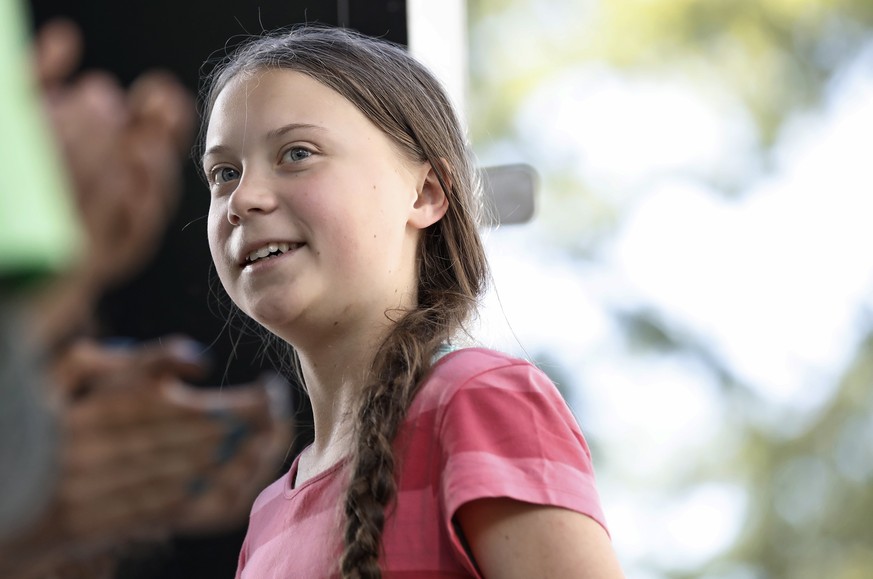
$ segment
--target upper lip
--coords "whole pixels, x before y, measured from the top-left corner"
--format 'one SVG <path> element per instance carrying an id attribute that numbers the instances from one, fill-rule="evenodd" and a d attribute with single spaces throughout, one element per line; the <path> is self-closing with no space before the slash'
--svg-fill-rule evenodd
<path id="1" fill-rule="evenodd" d="M 271 244 L 286 244 L 292 246 L 299 246 L 305 243 L 302 241 L 297 241 L 273 239 L 262 240 L 245 243 L 241 249 L 236 255 L 237 262 L 242 268 L 249 263 L 248 257 L 251 253 Z"/>

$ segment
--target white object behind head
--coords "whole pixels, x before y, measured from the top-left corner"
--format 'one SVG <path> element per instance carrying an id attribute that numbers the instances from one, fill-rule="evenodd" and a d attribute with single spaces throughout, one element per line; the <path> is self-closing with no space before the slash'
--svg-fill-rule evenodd
<path id="1" fill-rule="evenodd" d="M 469 60 L 467 35 L 466 0 L 406 0 L 408 43 L 410 54 L 430 69 L 441 81 L 462 121 L 466 124 L 466 98 Z M 499 224 L 514 224 L 528 222 L 534 216 L 537 178 L 534 168 L 523 163 L 482 168 L 481 172 L 486 209 L 486 220 L 482 226 L 495 226 Z"/>

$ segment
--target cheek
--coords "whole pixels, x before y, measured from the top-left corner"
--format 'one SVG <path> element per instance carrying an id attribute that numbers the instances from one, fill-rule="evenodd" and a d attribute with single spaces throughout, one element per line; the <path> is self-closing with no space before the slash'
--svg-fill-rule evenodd
<path id="1" fill-rule="evenodd" d="M 239 306 L 238 301 L 235 296 L 235 288 L 233 276 L 230 269 L 224 246 L 226 235 L 221 219 L 213 219 L 211 212 L 208 219 L 207 232 L 208 244 L 218 281 L 223 289 L 235 304 Z M 215 290 L 214 286 L 211 291 Z"/>
<path id="2" fill-rule="evenodd" d="M 207 236 L 210 247 L 211 250 L 221 241 L 219 240 L 221 224 L 220 219 L 220 211 L 214 202 L 210 204 L 207 216 Z"/>
<path id="3" fill-rule="evenodd" d="M 224 248 L 224 243 L 226 239 L 226 234 L 225 227 L 226 219 L 223 219 L 221 212 L 215 209 L 211 205 L 207 220 L 207 238 L 209 247 L 213 262 L 220 276 L 224 267 L 226 258 Z"/>

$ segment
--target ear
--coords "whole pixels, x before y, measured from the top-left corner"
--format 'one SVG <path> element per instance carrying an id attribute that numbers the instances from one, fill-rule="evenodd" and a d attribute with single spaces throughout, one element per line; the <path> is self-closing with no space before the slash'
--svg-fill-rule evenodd
<path id="1" fill-rule="evenodd" d="M 410 213 L 409 224 L 418 229 L 424 229 L 440 220 L 445 214 L 448 208 L 449 202 L 448 196 L 441 185 L 435 170 L 430 163 L 425 162 L 421 166 L 418 182 L 417 195 Z M 447 187 L 452 187 L 448 171 L 444 171 L 444 181 Z"/>

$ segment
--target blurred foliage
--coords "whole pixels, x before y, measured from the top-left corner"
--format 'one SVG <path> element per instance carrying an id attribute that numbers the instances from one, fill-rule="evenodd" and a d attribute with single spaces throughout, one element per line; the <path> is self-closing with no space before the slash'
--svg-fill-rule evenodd
<path id="1" fill-rule="evenodd" d="M 565 70 L 598 63 L 629 75 L 680 75 L 702 86 L 717 86 L 738 98 L 754 120 L 764 155 L 793 116 L 821 105 L 830 81 L 873 37 L 873 0 L 468 0 L 471 33 L 471 130 L 476 148 L 523 152 L 514 121 L 525 101 L 539 87 Z M 664 577 L 827 578 L 859 579 L 873 575 L 873 330 L 828 402 L 813 415 L 801 417 L 770 408 L 720 362 L 718 356 L 653 312 L 613 312 L 634 350 L 687 352 L 705 364 L 722 385 L 726 427 L 739 450 L 723 457 L 716 448 L 674 486 L 673 491 L 711 479 L 741 484 L 747 496 L 745 525 L 734 547 L 696 569 L 678 571 L 649 563 L 649 570 Z M 569 170 L 543 175 L 546 211 L 539 212 L 546 227 L 575 232 L 575 238 L 564 237 L 563 249 L 587 259 L 595 251 L 601 234 L 614 228 L 624 206 L 605 203 L 602 194 Z M 765 411 L 784 423 L 778 429 L 759 418 Z M 581 216 L 585 206 L 592 215 Z"/>
<path id="2" fill-rule="evenodd" d="M 757 567 L 761 577 L 859 579 L 873 576 L 873 430 L 873 335 L 858 351 L 855 361 L 842 380 L 839 388 L 828 404 L 798 435 L 784 440 L 751 428 L 744 433 L 746 452 L 743 462 L 751 495 L 751 514 L 748 529 L 737 546 L 715 565 L 731 561 L 742 561 Z"/>
<path id="3" fill-rule="evenodd" d="M 869 36 L 873 25 L 873 3 L 868 0 L 610 0 L 606 1 L 538 0 L 469 0 L 471 21 L 475 27 L 499 19 L 528 21 L 512 27 L 513 35 L 501 34 L 499 28 L 474 36 L 473 83 L 474 134 L 481 139 L 499 127 L 506 127 L 518 103 L 531 88 L 553 72 L 584 61 L 601 61 L 615 67 L 648 72 L 678 68 L 707 82 L 723 82 L 742 98 L 757 120 L 765 142 L 771 143 L 782 123 L 792 111 L 817 103 L 826 82 L 848 56 L 854 53 Z M 495 82 L 485 68 L 498 68 L 500 78 L 485 91 L 477 90 L 477 82 Z M 500 103 L 476 101 L 477 95 L 501 94 Z"/>
<path id="4" fill-rule="evenodd" d="M 698 68 L 721 79 L 739 93 L 755 116 L 766 142 L 771 141 L 788 111 L 816 103 L 822 88 L 843 58 L 855 51 L 868 35 L 873 21 L 873 2 L 862 0 L 611 0 L 600 5 L 604 8 L 600 22 L 596 26 L 595 54 L 614 64 L 631 67 L 657 68 L 667 62 L 685 61 L 684 66 L 690 70 Z"/>
<path id="5" fill-rule="evenodd" d="M 771 159 L 767 153 L 787 121 L 820 103 L 830 80 L 870 37 L 873 26 L 873 1 L 864 0 L 469 0 L 471 88 L 469 95 L 472 138 L 481 152 L 506 145 L 507 138 L 516 143 L 515 157 L 525 157 L 519 133 L 516 114 L 535 90 L 570 70 L 603 65 L 633 78 L 679 78 L 715 100 L 727 96 L 738 101 L 754 124 L 759 145 L 756 161 L 766 168 Z M 541 199 L 541 215 L 548 221 L 552 236 L 582 256 L 613 229 L 631 196 L 619 186 L 600 185 L 597 190 L 574 174 L 573 160 L 550 158 L 548 164 L 564 164 L 560 171 L 550 168 L 542 183 L 549 195 Z M 742 182 L 712 182 L 724 195 L 734 195 L 744 186 L 742 174 L 734 177 Z M 588 206 L 586 212 L 567 212 L 561 208 L 581 200 Z M 575 186 L 566 188 L 564 173 L 569 173 Z M 577 216 L 573 224 L 566 223 L 568 213 Z M 572 190 L 576 201 L 567 199 L 566 190 Z"/>

